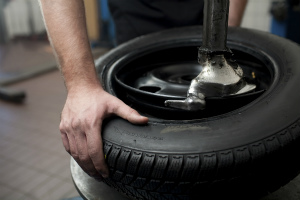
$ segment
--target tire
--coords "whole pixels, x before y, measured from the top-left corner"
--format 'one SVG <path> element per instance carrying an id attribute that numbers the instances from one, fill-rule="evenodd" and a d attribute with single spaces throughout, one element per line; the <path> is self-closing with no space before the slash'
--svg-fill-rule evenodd
<path id="1" fill-rule="evenodd" d="M 212 199 L 222 197 L 227 197 L 241 199 L 251 199 L 274 191 L 287 183 L 299 173 L 300 165 L 299 155 L 300 151 L 300 110 L 299 106 L 300 96 L 298 88 L 300 84 L 300 47 L 291 41 L 263 32 L 239 28 L 229 28 L 228 35 L 228 47 L 254 57 L 264 64 L 269 74 L 270 80 L 266 91 L 245 104 L 233 109 L 211 116 L 197 117 L 193 114 L 193 119 L 173 119 L 168 111 L 159 112 L 160 106 L 154 113 L 148 114 L 152 109 L 147 108 L 143 110 L 133 102 L 128 100 L 128 96 L 135 96 L 120 90 L 114 80 L 115 76 L 124 66 L 134 62 L 139 64 L 133 66 L 142 65 L 141 57 L 160 50 L 192 45 L 201 46 L 202 27 L 188 27 L 165 31 L 138 38 L 124 44 L 114 49 L 96 61 L 96 67 L 104 89 L 129 104 L 143 114 L 149 116 L 150 120 L 148 124 L 143 126 L 133 125 L 122 119 L 115 117 L 104 122 L 103 134 L 104 150 L 110 170 L 110 178 L 104 180 L 108 185 L 134 199 Z M 125 70 L 137 70 L 134 66 Z M 194 58 L 198 55 L 196 49 Z"/>

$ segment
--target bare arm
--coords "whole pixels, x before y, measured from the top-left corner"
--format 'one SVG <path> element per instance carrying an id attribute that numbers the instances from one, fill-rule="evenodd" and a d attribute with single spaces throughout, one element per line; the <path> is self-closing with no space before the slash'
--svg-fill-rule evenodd
<path id="1" fill-rule="evenodd" d="M 89 44 L 86 27 L 84 4 L 83 0 L 39 0 L 44 17 L 49 37 L 59 63 L 60 69 L 63 75 L 68 93 L 65 105 L 62 112 L 61 117 L 60 129 L 63 143 L 65 148 L 83 169 L 91 176 L 99 176 L 107 177 L 109 172 L 105 162 L 102 143 L 101 132 L 101 125 L 103 119 L 113 114 L 116 114 L 133 123 L 147 123 L 148 119 L 139 115 L 136 111 L 126 105 L 120 100 L 105 92 L 102 88 L 96 75 L 94 63 Z"/>
<path id="2" fill-rule="evenodd" d="M 245 8 L 247 4 L 247 0 L 230 0 L 229 17 L 228 25 L 231 26 L 240 26 L 242 21 L 243 16 Z"/>

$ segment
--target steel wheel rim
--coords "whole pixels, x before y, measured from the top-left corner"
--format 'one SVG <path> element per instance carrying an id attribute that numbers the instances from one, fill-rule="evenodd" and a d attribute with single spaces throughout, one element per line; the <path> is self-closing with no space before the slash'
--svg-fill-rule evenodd
<path id="1" fill-rule="evenodd" d="M 238 101 L 245 101 L 242 104 L 226 109 L 219 111 L 215 110 L 221 108 L 215 108 L 213 112 L 209 109 L 200 114 L 186 111 L 181 111 L 177 109 L 167 108 L 163 105 L 164 100 L 169 99 L 185 99 L 185 88 L 188 88 L 189 84 L 187 80 L 191 78 L 191 74 L 187 73 L 179 75 L 173 74 L 169 74 L 169 78 L 177 79 L 178 82 L 182 81 L 180 94 L 170 94 L 171 88 L 179 82 L 172 83 L 161 76 L 161 72 L 169 72 L 171 68 L 176 69 L 173 71 L 177 72 L 179 67 L 190 67 L 189 71 L 195 72 L 202 68 L 200 67 L 196 60 L 197 47 L 200 44 L 194 40 L 176 44 L 161 46 L 147 50 L 123 56 L 119 61 L 114 63 L 110 72 L 112 82 L 111 87 L 112 93 L 125 102 L 135 108 L 142 111 L 146 115 L 166 119 L 197 119 L 210 117 L 227 113 L 242 107 L 253 101 L 270 88 L 274 81 L 274 77 L 275 69 L 267 55 L 254 49 L 237 44 L 231 43 L 228 45 L 236 55 L 237 61 L 244 71 L 247 79 L 254 78 L 260 85 L 257 90 L 248 94 L 240 95 L 234 95 L 223 97 L 211 97 L 206 100 L 209 102 L 216 102 L 227 101 L 225 108 L 228 104 L 228 101 L 235 99 L 234 104 Z M 164 54 L 170 50 L 179 52 L 187 49 L 196 53 L 192 56 L 186 56 L 190 58 L 184 60 L 166 61 L 164 60 L 159 63 L 150 63 L 149 65 L 131 66 L 137 60 L 146 58 L 160 54 L 160 57 L 164 57 Z M 157 110 L 169 112 L 165 116 L 157 115 Z M 163 88 L 157 84 L 162 82 L 166 83 L 167 92 L 165 93 L 166 89 L 161 89 Z M 154 84 L 145 84 L 145 77 L 142 82 L 141 75 L 145 76 L 146 73 L 146 82 L 152 81 Z M 250 59 L 243 60 L 246 55 Z M 154 108 L 155 112 L 148 111 Z M 182 113 L 186 116 L 179 117 Z M 200 69 L 195 70 L 196 66 Z M 130 72 L 124 72 L 129 69 Z M 209 103 L 212 105 L 215 103 Z"/>

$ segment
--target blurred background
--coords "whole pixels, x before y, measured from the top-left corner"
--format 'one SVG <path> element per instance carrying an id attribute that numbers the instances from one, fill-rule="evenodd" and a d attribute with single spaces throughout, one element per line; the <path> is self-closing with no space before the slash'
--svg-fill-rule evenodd
<path id="1" fill-rule="evenodd" d="M 0 200 L 36 200 L 40 199 L 47 200 L 59 200 L 79 196 L 72 182 L 69 164 L 70 158 L 63 148 L 58 128 L 60 115 L 66 96 L 66 92 L 62 78 L 56 66 L 55 60 L 48 40 L 37 0 L 0 0 Z M 300 9 L 299 0 L 249 0 L 243 20 L 242 27 L 250 28 L 273 33 L 300 43 Z M 106 0 L 85 0 L 88 31 L 92 49 L 95 59 L 115 46 L 115 35 L 113 22 L 109 14 Z M 292 181 L 288 187 L 295 187 Z"/>

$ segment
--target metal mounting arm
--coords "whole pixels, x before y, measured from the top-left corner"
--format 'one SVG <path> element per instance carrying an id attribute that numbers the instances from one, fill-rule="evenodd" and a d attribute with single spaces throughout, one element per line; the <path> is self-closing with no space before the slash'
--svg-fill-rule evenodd
<path id="1" fill-rule="evenodd" d="M 200 49 L 200 51 L 207 51 L 212 53 L 215 52 L 224 52 L 228 50 L 226 46 L 227 38 L 228 21 L 229 5 L 229 0 L 205 0 L 204 3 L 204 7 L 203 30 L 203 38 L 202 45 Z"/>
<path id="2" fill-rule="evenodd" d="M 197 77 L 193 79 L 187 93 L 187 98 L 184 100 L 168 100 L 164 102 L 166 106 L 193 111 L 202 110 L 206 107 L 205 97 L 220 97 L 235 94 L 248 92 L 254 90 L 256 86 L 254 85 L 247 84 L 243 77 L 243 71 L 234 60 L 231 59 L 232 53 L 230 49 L 226 47 L 227 39 L 229 5 L 229 0 L 204 0 L 203 40 L 202 45 L 199 49 L 198 54 L 198 61 L 203 69 Z"/>

